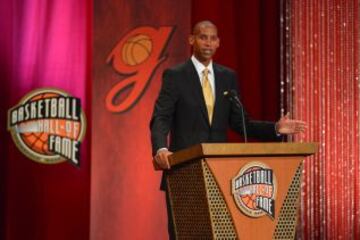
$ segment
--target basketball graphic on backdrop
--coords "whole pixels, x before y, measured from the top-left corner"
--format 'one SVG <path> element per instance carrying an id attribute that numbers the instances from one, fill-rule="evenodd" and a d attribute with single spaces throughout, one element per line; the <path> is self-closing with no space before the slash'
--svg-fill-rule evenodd
<path id="1" fill-rule="evenodd" d="M 151 53 L 153 44 L 152 45 L 152 41 L 150 37 L 144 34 L 138 34 L 136 35 L 128 38 L 128 39 L 124 44 L 122 50 L 122 59 L 124 63 L 130 66 L 134 66 L 140 64 L 145 61 L 147 60 Z"/>
<path id="2" fill-rule="evenodd" d="M 79 152 L 80 144 L 85 134 L 86 124 L 85 116 L 81 108 L 80 99 L 73 97 L 61 90 L 50 88 L 45 88 L 32 91 L 20 100 L 19 104 L 9 110 L 8 115 L 8 128 L 19 150 L 32 160 L 41 163 L 51 164 L 63 162 L 67 160 L 73 164 L 79 166 Z"/>
<path id="3" fill-rule="evenodd" d="M 171 26 L 165 26 L 156 28 L 149 26 L 143 26 L 134 28 L 124 35 L 116 44 L 110 52 L 106 59 L 106 63 L 110 65 L 114 71 L 111 75 L 110 79 L 111 81 L 119 79 L 115 85 L 113 85 L 106 95 L 105 100 L 105 106 L 110 112 L 119 113 L 126 112 L 136 105 L 145 92 L 157 68 L 167 57 L 163 52 L 175 27 Z M 113 73 L 118 73 L 113 75 Z"/>

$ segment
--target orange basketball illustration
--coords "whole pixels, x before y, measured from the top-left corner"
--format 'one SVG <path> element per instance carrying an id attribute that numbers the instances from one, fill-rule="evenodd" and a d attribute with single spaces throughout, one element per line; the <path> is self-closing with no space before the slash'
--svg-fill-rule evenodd
<path id="1" fill-rule="evenodd" d="M 33 150 L 38 153 L 48 155 L 52 155 L 52 153 L 48 152 L 48 147 L 47 143 L 48 137 L 48 133 L 42 132 L 32 132 L 33 130 L 30 126 L 32 125 L 28 125 L 23 127 L 20 136 L 26 145 Z M 58 95 L 60 94 L 50 93 L 43 93 L 45 94 L 40 94 L 33 97 L 28 101 L 30 102 L 35 101 L 37 100 L 60 96 Z"/>
<path id="2" fill-rule="evenodd" d="M 134 66 L 139 64 L 145 61 L 150 55 L 152 50 L 152 45 L 153 47 L 152 41 L 149 36 L 142 34 L 138 34 L 134 36 L 129 38 L 123 46 L 122 51 L 122 56 L 123 62 L 127 64 L 127 65 Z"/>
<path id="3" fill-rule="evenodd" d="M 246 206 L 251 209 L 255 210 L 256 208 L 256 197 L 258 197 L 254 194 L 250 194 L 242 196 L 241 195 L 241 199 Z"/>
<path id="4" fill-rule="evenodd" d="M 50 134 L 51 134 L 72 139 L 78 139 L 80 132 L 78 131 L 68 132 L 64 129 L 66 129 L 66 124 L 67 124 L 65 120 L 58 120 L 48 119 L 46 124 L 48 125 L 48 129 L 50 128 L 54 130 L 56 127 L 55 132 L 44 131 L 46 132 L 30 132 L 33 131 L 30 127 L 27 131 L 26 127 L 22 129 L 23 133 L 20 134 L 21 137 L 25 144 L 34 151 L 38 153 L 48 155 L 50 156 L 54 154 L 48 151 L 48 139 Z M 71 124 L 79 124 L 79 127 L 75 128 L 77 129 L 81 127 L 81 123 L 76 123 L 72 120 Z"/>
<path id="5" fill-rule="evenodd" d="M 250 190 L 245 190 L 243 195 L 242 193 L 240 196 L 240 197 L 243 202 L 244 205 L 250 209 L 256 210 L 257 209 L 256 202 L 256 198 L 259 194 L 260 193 L 253 191 L 255 190 L 248 191 Z M 255 170 L 260 169 L 257 167 L 253 167 L 244 172 L 245 174 Z"/>

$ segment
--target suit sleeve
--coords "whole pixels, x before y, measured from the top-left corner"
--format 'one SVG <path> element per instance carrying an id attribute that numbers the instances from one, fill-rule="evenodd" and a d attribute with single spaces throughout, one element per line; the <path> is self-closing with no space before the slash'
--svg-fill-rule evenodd
<path id="1" fill-rule="evenodd" d="M 162 80 L 162 84 L 160 92 L 158 97 L 156 101 L 153 113 L 150 124 L 151 135 L 152 151 L 154 156 L 159 148 L 168 147 L 168 135 L 170 131 L 172 123 L 173 118 L 175 113 L 175 108 L 177 100 L 177 93 L 175 85 L 175 80 L 171 71 L 172 70 L 165 70 L 163 74 Z"/>
<path id="2" fill-rule="evenodd" d="M 247 136 L 249 137 L 258 139 L 264 141 L 282 141 L 282 136 L 277 136 L 275 129 L 275 122 L 252 120 L 244 108 L 244 113 L 245 121 Z M 242 111 L 232 102 L 230 117 L 230 127 L 237 132 L 243 135 L 244 128 L 242 121 Z M 234 73 L 232 81 L 232 86 L 231 88 L 237 91 L 240 99 L 239 89 L 238 87 L 236 74 Z"/>

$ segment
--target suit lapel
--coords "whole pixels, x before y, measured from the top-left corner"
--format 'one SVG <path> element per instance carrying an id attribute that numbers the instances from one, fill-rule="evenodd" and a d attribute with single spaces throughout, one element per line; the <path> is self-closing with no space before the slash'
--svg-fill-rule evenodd
<path id="1" fill-rule="evenodd" d="M 223 86 L 223 81 L 221 81 L 222 77 L 221 75 L 221 71 L 219 71 L 219 69 L 216 64 L 213 63 L 214 74 L 215 80 L 215 93 L 216 97 L 215 98 L 215 102 L 213 116 L 212 126 L 215 126 L 216 122 L 217 124 L 218 114 L 222 113 L 221 112 L 221 108 L 223 99 L 224 99 L 223 94 L 224 89 Z"/>
<path id="2" fill-rule="evenodd" d="M 193 64 L 191 60 L 188 60 L 186 70 L 187 68 L 187 78 L 189 81 L 191 86 L 190 87 L 191 90 L 196 101 L 200 103 L 200 107 L 202 114 L 206 120 L 206 122 L 210 125 L 208 117 L 208 115 L 205 102 L 203 95 L 199 77 Z"/>

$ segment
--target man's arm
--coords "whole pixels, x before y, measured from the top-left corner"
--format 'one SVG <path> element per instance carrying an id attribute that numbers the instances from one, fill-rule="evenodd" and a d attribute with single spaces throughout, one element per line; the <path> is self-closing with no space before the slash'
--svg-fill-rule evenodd
<path id="1" fill-rule="evenodd" d="M 255 137 L 255 138 L 267 141 L 281 141 L 283 135 L 297 134 L 303 132 L 308 127 L 304 121 L 289 119 L 289 114 L 287 114 L 275 123 L 266 121 L 259 121 L 251 120 L 248 116 L 247 112 L 244 109 L 244 114 L 247 133 L 250 137 Z M 232 104 L 231 114 L 230 119 L 230 126 L 236 131 L 241 133 L 243 132 L 242 119 L 242 113 L 240 109 L 234 104 Z M 236 75 L 234 75 L 235 82 L 233 81 L 232 89 L 238 90 Z"/>
<path id="2" fill-rule="evenodd" d="M 167 150 L 168 146 L 168 142 L 167 138 L 171 128 L 172 119 L 175 112 L 175 107 L 177 99 L 177 93 L 175 85 L 175 81 L 170 70 L 165 70 L 163 74 L 162 82 L 162 86 L 158 97 L 156 101 L 150 125 L 151 134 L 152 150 L 154 157 L 155 162 L 163 169 L 169 169 L 168 156 L 172 153 Z"/>
<path id="3" fill-rule="evenodd" d="M 276 129 L 276 125 L 274 122 L 264 121 L 260 121 L 252 120 L 247 113 L 245 109 L 244 110 L 245 126 L 248 136 L 254 138 L 265 141 L 281 141 L 282 137 L 277 134 Z M 233 103 L 231 103 L 230 122 L 230 127 L 238 133 L 243 135 L 244 128 L 242 118 L 243 118 L 241 109 Z M 235 73 L 232 73 L 231 89 L 236 90 L 239 96 L 238 86 L 237 81 L 238 81 Z"/>
<path id="4" fill-rule="evenodd" d="M 170 169 L 169 156 L 173 153 L 166 148 L 162 148 L 164 149 L 159 149 L 159 150 L 156 154 L 153 159 L 154 160 L 155 168 L 166 169 Z"/>
<path id="5" fill-rule="evenodd" d="M 276 129 L 278 133 L 283 134 L 295 134 L 306 131 L 307 125 L 304 121 L 291 119 L 289 118 L 289 114 L 288 112 L 285 116 L 281 117 L 279 121 L 276 124 Z"/>

